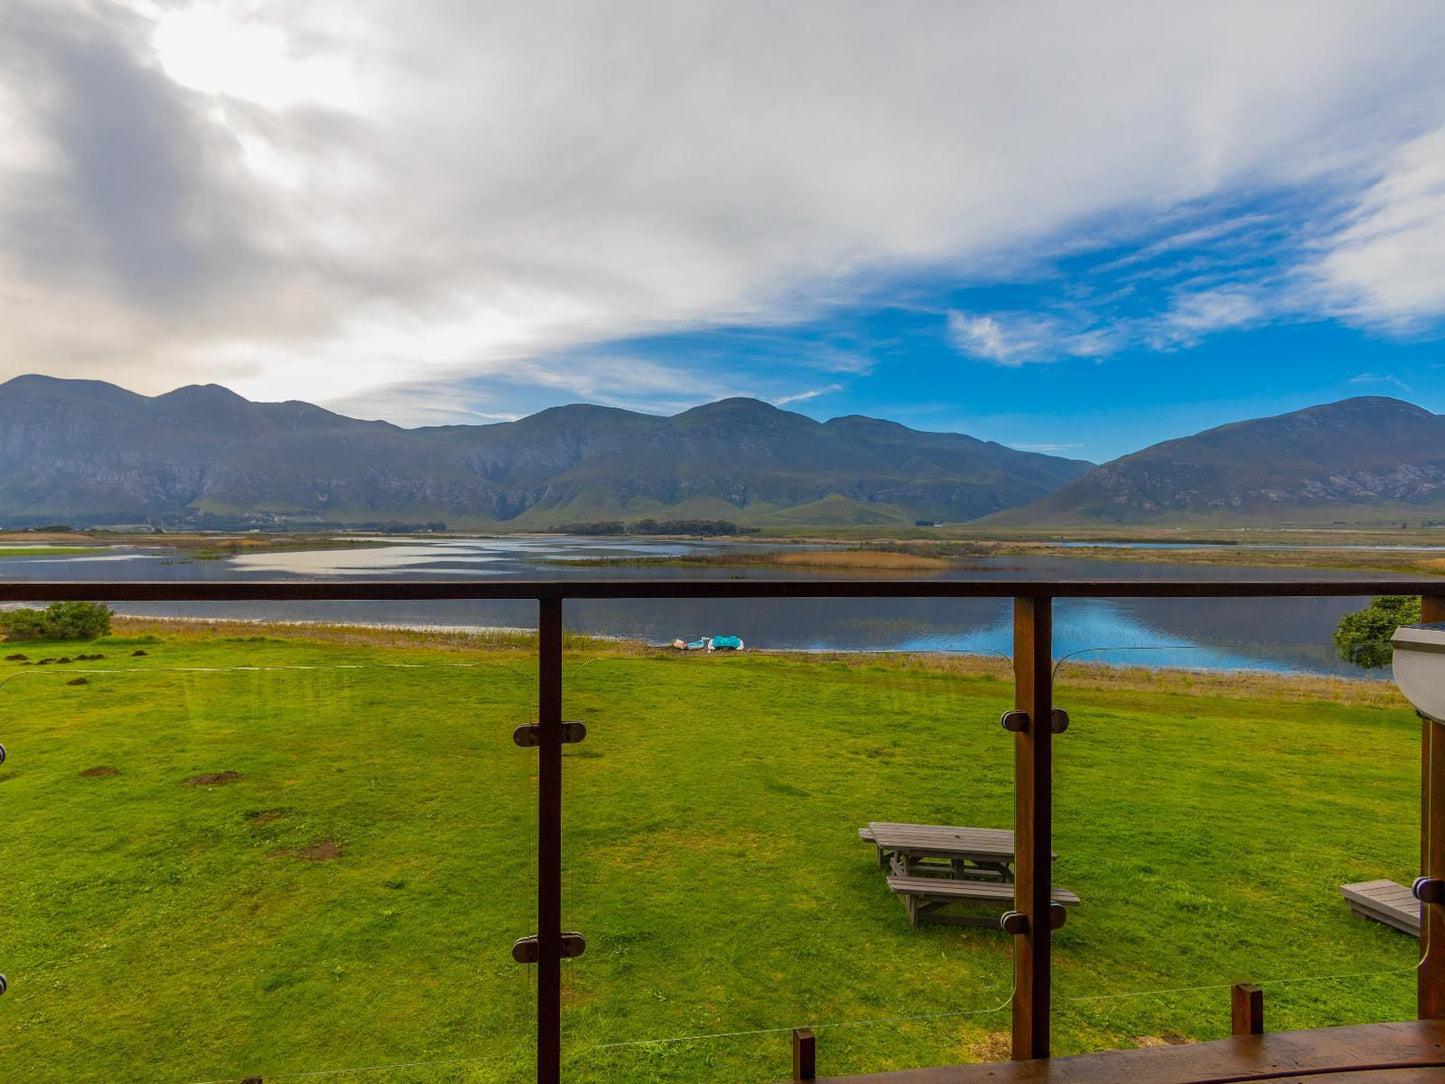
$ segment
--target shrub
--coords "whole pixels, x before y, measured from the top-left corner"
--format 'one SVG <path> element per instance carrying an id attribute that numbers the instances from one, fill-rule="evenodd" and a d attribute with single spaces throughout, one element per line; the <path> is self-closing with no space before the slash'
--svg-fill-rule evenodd
<path id="1" fill-rule="evenodd" d="M 46 640 L 90 640 L 109 634 L 111 627 L 112 610 L 102 604 L 82 601 L 55 602 L 43 611 L 24 609 L 0 614 L 0 627 L 7 641 Z"/>
<path id="2" fill-rule="evenodd" d="M 0 629 L 4 632 L 6 641 L 23 641 L 46 639 L 44 616 L 43 612 L 33 609 L 21 609 L 0 614 Z"/>
<path id="3" fill-rule="evenodd" d="M 606 521 L 593 521 L 566 523 L 561 524 L 556 528 L 560 533 L 579 536 L 591 536 L 622 535 L 626 533 L 626 528 L 622 521 L 610 520 Z"/>
<path id="4" fill-rule="evenodd" d="M 676 535 L 723 536 L 753 533 L 757 533 L 758 529 L 741 527 L 733 522 L 724 520 L 703 520 L 691 519 L 658 521 L 649 517 L 635 522 L 631 526 L 631 533 L 645 535 Z"/>
<path id="5" fill-rule="evenodd" d="M 1389 664 L 1392 659 L 1392 650 L 1389 641 L 1398 627 L 1419 622 L 1421 618 L 1421 604 L 1418 596 L 1375 596 L 1365 609 L 1344 615 L 1332 637 L 1340 657 L 1364 668 L 1377 668 Z"/>

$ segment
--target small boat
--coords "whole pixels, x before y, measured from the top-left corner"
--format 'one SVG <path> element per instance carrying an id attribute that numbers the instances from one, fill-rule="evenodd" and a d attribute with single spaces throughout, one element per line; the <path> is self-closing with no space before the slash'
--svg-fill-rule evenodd
<path id="1" fill-rule="evenodd" d="M 741 638 L 736 636 L 716 636 L 712 638 L 709 650 L 730 650 L 739 651 L 744 649 L 744 644 Z"/>

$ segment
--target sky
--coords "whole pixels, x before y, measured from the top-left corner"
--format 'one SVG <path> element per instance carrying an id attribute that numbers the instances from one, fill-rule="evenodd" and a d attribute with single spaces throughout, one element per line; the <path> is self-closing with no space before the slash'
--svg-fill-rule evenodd
<path id="1" fill-rule="evenodd" d="M 1393 395 L 1445 413 L 1445 4 L 1436 1 L 1046 3 L 687 0 L 414 0 L 0 1 L 0 380 L 24 373 L 107 380 L 146 394 L 215 381 L 257 400 L 297 399 L 405 425 L 503 420 L 579 400 L 668 415 L 727 395 L 753 396 L 820 419 L 858 413 L 1097 462 L 1212 425 L 1359 395 Z"/>

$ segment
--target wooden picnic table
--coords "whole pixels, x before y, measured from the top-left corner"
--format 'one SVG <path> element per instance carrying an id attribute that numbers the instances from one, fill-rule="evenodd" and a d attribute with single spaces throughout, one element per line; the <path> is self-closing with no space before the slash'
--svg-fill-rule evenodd
<path id="1" fill-rule="evenodd" d="M 1013 866 L 1015 858 L 1014 835 L 1012 830 L 886 822 L 871 822 L 858 833 L 862 840 L 875 843 L 878 866 L 889 866 L 899 877 L 938 876 L 959 879 L 991 880 L 1012 883 L 1014 879 Z"/>
<path id="2" fill-rule="evenodd" d="M 924 921 L 992 927 L 998 926 L 998 914 L 1012 907 L 1014 892 L 1014 834 L 1011 830 L 885 822 L 871 822 L 859 831 L 860 839 L 875 844 L 878 866 L 889 869 L 888 886 L 903 903 L 911 925 Z M 1067 889 L 1052 887 L 1052 904 L 1065 907 L 1078 906 L 1079 898 Z M 970 913 L 943 913 L 958 905 L 973 909 Z M 975 912 L 980 909 L 993 913 L 981 915 Z"/>

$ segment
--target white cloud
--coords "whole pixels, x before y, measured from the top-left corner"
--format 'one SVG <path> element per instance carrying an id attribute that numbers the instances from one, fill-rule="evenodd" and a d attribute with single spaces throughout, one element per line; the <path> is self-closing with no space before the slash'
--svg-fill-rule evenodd
<path id="1" fill-rule="evenodd" d="M 872 280 L 928 264 L 967 274 L 1019 255 L 1065 248 L 1100 220 L 1149 221 L 1188 201 L 1310 184 L 1359 185 L 1382 160 L 1392 163 L 1324 261 L 1323 277 L 1364 318 L 1410 319 L 1445 307 L 1445 270 L 1439 263 L 1438 144 L 1411 140 L 1441 120 L 1445 10 L 1431 2 L 1116 3 L 1107 19 L 1087 5 L 873 4 L 840 0 L 482 4 L 429 0 L 398 9 L 384 0 L 221 0 L 101 7 L 84 0 L 9 0 L 0 18 L 0 377 L 31 370 L 119 379 L 145 392 L 215 378 L 261 397 L 384 401 L 391 386 L 461 380 L 522 381 L 630 402 L 618 389 L 636 379 L 646 402 L 696 401 L 724 383 L 702 368 L 573 369 L 576 345 L 731 322 L 786 322 L 857 296 Z M 1005 365 L 1062 354 L 1097 356 L 1123 342 L 1113 328 L 963 313 L 953 332 L 963 347 Z M 1184 298 L 1159 326 L 1172 340 L 1254 320 L 1244 297 Z M 869 362 L 839 354 L 839 371 Z"/>
<path id="2" fill-rule="evenodd" d="M 1269 317 L 1269 308 L 1253 288 L 1238 286 L 1226 286 L 1213 289 L 1178 294 L 1165 312 L 1142 323 L 1143 337 L 1152 348 L 1164 350 L 1193 345 L 1210 333 L 1248 327 Z"/>
<path id="3" fill-rule="evenodd" d="M 1259 290 L 1239 285 L 1195 290 L 1178 289 L 1160 312 L 1109 319 L 1085 305 L 1076 305 L 1064 314 L 1010 312 L 979 315 L 955 311 L 948 314 L 947 325 L 950 341 L 964 355 L 1006 366 L 1054 362 L 1068 357 L 1101 358 L 1132 347 L 1167 352 L 1191 346 L 1214 332 L 1246 328 L 1270 319 L 1274 314 Z"/>
<path id="4" fill-rule="evenodd" d="M 1383 176 L 1366 191 L 1342 228 L 1324 241 L 1326 251 L 1312 269 L 1320 288 L 1337 313 L 1358 322 L 1407 332 L 1445 316 L 1445 129 L 1445 124 L 1401 147 L 1387 159 Z"/>
<path id="5" fill-rule="evenodd" d="M 826 395 L 841 391 L 843 386 L 835 383 L 824 387 L 786 395 L 772 399 L 773 404 L 780 407 L 787 404 L 811 400 Z"/>
<path id="6" fill-rule="evenodd" d="M 1350 384 L 1391 384 L 1407 394 L 1412 394 L 1412 388 L 1398 377 L 1391 374 L 1381 374 L 1366 372 L 1354 376 L 1349 379 Z"/>
<path id="7" fill-rule="evenodd" d="M 1041 443 L 1013 443 L 1008 446 L 1018 450 L 1050 454 L 1057 454 L 1084 446 L 1080 443 L 1061 443 L 1043 442 Z"/>
<path id="8" fill-rule="evenodd" d="M 1116 348 L 1116 334 L 1108 329 L 1084 326 L 1061 317 L 1021 312 L 980 315 L 951 310 L 947 318 L 948 335 L 953 344 L 966 355 L 992 361 L 1003 366 L 1019 366 L 1026 363 L 1055 361 L 1067 356 L 1080 357 L 1101 357 Z"/>

